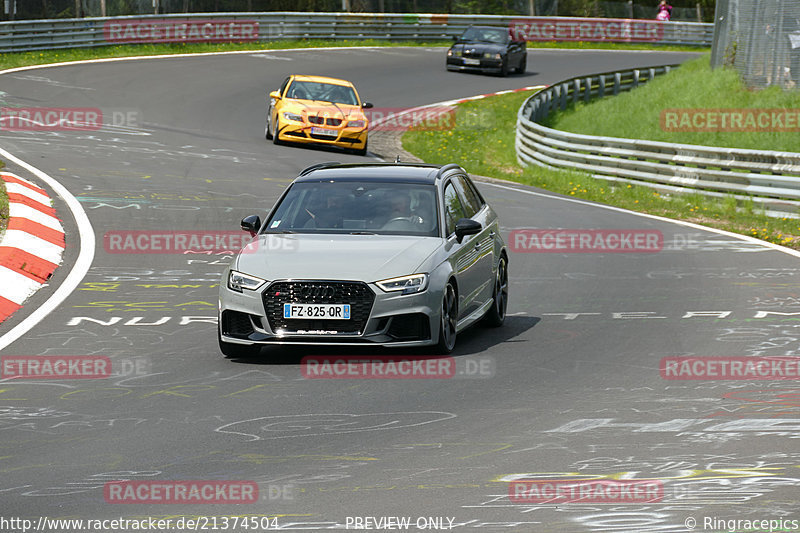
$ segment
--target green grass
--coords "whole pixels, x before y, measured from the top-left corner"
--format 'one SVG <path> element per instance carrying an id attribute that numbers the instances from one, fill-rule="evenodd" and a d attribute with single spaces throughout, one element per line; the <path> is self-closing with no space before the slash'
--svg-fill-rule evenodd
<path id="1" fill-rule="evenodd" d="M 436 164 L 459 163 L 471 173 L 535 186 L 558 193 L 651 214 L 698 223 L 759 238 L 800 250 L 800 219 L 767 217 L 751 202 L 739 206 L 733 198 L 715 199 L 696 194 L 686 195 L 665 195 L 643 186 L 616 184 L 591 177 L 586 173 L 549 170 L 537 167 L 521 167 L 517 162 L 514 148 L 516 115 L 520 105 L 532 92 L 524 92 L 491 97 L 458 105 L 456 112 L 455 127 L 448 131 L 412 130 L 403 135 L 403 147 L 427 162 Z"/>
<path id="2" fill-rule="evenodd" d="M 452 41 L 432 41 L 424 42 L 369 40 L 287 40 L 251 43 L 187 43 L 122 45 L 104 46 L 91 48 L 53 50 L 0 54 L 0 69 L 5 69 L 26 66 L 71 61 L 131 56 L 238 51 L 277 50 L 291 48 L 312 48 L 342 46 L 450 46 Z M 607 49 L 618 50 L 629 50 L 644 49 L 670 51 L 698 51 L 704 48 L 684 46 L 662 46 L 628 43 L 544 42 L 539 43 L 530 43 L 531 48 Z"/>
<path id="3" fill-rule="evenodd" d="M 737 73 L 729 69 L 710 69 L 708 55 L 686 62 L 679 68 L 633 91 L 575 106 L 550 116 L 544 124 L 559 130 L 592 135 L 642 139 L 686 144 L 800 152 L 800 134 L 796 132 L 774 132 L 760 131 L 738 132 L 678 132 L 664 131 L 660 122 L 662 109 L 718 109 L 723 108 L 800 109 L 800 90 L 784 90 L 774 87 L 759 91 L 748 90 L 742 83 Z"/>

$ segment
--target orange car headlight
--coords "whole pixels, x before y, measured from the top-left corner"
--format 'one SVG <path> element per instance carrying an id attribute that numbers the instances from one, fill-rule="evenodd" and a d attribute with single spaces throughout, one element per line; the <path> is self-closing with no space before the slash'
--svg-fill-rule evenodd
<path id="1" fill-rule="evenodd" d="M 288 120 L 299 122 L 303 122 L 304 121 L 302 115 L 301 115 L 294 113 L 288 112 L 284 112 L 282 116 Z"/>

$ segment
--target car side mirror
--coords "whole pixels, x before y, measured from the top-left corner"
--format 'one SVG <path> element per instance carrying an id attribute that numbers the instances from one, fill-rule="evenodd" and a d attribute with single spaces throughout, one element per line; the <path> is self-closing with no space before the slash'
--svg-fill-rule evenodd
<path id="1" fill-rule="evenodd" d="M 480 222 L 467 218 L 463 218 L 456 221 L 455 232 L 456 238 L 458 243 L 461 243 L 465 236 L 479 233 L 483 229 Z"/>
<path id="2" fill-rule="evenodd" d="M 250 233 L 251 237 L 255 237 L 256 234 L 260 228 L 261 224 L 260 217 L 257 215 L 250 215 L 245 217 L 241 221 L 241 229 Z"/>
<path id="3" fill-rule="evenodd" d="M 273 99 L 278 100 L 280 99 L 280 92 L 278 91 L 273 91 L 269 93 L 269 97 Z"/>
<path id="4" fill-rule="evenodd" d="M 362 108 L 367 109 L 373 108 L 373 104 L 369 102 L 363 102 L 362 104 Z"/>

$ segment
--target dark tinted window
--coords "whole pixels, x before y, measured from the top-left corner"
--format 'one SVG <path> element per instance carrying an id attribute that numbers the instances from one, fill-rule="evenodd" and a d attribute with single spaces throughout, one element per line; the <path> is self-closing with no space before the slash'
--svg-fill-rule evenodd
<path id="1" fill-rule="evenodd" d="M 463 177 L 458 176 L 453 180 L 456 184 L 459 191 L 465 202 L 466 217 L 473 217 L 482 207 L 482 203 L 480 198 L 469 182 Z"/>
<path id="2" fill-rule="evenodd" d="M 462 203 L 458 195 L 455 186 L 451 180 L 445 187 L 444 192 L 444 203 L 446 227 L 446 235 L 448 236 L 454 233 L 456 222 L 462 218 L 468 218 L 465 211 Z"/>
<path id="3" fill-rule="evenodd" d="M 508 42 L 509 39 L 508 28 L 480 28 L 470 27 L 461 35 L 461 40 L 470 41 L 477 41 L 504 44 Z"/>
<path id="4" fill-rule="evenodd" d="M 283 82 L 280 88 L 279 92 L 282 97 L 283 95 L 287 85 L 290 79 L 288 76 Z"/>
<path id="5" fill-rule="evenodd" d="M 432 185 L 426 185 L 390 182 L 349 181 L 294 183 L 267 222 L 265 232 L 328 233 L 369 233 L 399 235 L 440 236 L 436 206 L 436 188 Z"/>
<path id="6" fill-rule="evenodd" d="M 294 81 L 290 86 L 286 94 L 286 98 L 312 100 L 349 105 L 359 105 L 355 92 L 352 87 L 334 84 L 308 81 Z"/>

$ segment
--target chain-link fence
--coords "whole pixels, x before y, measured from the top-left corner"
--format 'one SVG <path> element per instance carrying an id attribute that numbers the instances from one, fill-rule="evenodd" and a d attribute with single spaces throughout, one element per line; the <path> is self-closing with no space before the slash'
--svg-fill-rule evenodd
<path id="1" fill-rule="evenodd" d="M 718 0 L 715 17 L 715 32 L 711 61 L 713 67 L 731 66 L 737 70 L 748 87 L 759 88 L 775 85 L 785 88 L 800 88 L 800 0 Z"/>
<path id="2" fill-rule="evenodd" d="M 616 1 L 592 0 L 0 0 L 0 8 L 6 7 L 0 15 L 0 20 L 12 20 L 112 16 L 147 14 L 222 12 L 266 12 L 273 11 L 314 12 L 429 13 L 564 16 L 655 19 L 658 0 Z M 710 22 L 714 11 L 713 0 L 684 0 L 673 7 L 672 20 L 690 22 Z"/>

